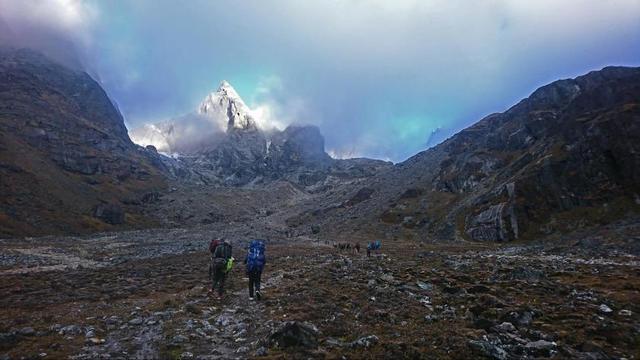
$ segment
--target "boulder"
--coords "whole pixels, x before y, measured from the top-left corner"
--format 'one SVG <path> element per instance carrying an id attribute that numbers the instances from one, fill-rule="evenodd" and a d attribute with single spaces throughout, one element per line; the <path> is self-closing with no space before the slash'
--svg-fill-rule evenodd
<path id="1" fill-rule="evenodd" d="M 125 223 L 125 213 L 123 209 L 119 205 L 115 204 L 107 204 L 103 203 L 96 206 L 93 211 L 93 216 L 109 224 L 116 225 Z"/>
<path id="2" fill-rule="evenodd" d="M 268 341 L 270 345 L 280 348 L 288 348 L 297 347 L 311 349 L 317 348 L 318 344 L 318 335 L 319 333 L 316 327 L 310 324 L 297 322 L 286 322 L 278 329 L 270 335 Z"/>

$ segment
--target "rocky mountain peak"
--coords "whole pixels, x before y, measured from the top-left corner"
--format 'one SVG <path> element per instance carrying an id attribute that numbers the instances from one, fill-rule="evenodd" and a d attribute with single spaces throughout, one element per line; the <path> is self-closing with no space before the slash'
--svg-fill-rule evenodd
<path id="1" fill-rule="evenodd" d="M 208 95 L 201 103 L 198 109 L 198 114 L 211 118 L 223 131 L 228 131 L 236 129 L 247 130 L 256 130 L 257 126 L 249 108 L 229 82 L 223 80 L 219 85 L 218 90 Z"/>

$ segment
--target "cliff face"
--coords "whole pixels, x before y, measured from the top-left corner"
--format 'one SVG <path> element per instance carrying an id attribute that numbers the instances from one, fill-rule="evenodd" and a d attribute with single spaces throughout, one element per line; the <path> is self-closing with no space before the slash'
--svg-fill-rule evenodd
<path id="1" fill-rule="evenodd" d="M 115 226 L 133 226 L 148 222 L 137 215 L 135 206 L 145 194 L 163 186 L 162 177 L 145 152 L 129 140 L 122 117 L 101 87 L 86 73 L 65 68 L 32 51 L 1 48 L 0 56 L 0 235 L 29 235 L 52 233 L 78 233 L 109 229 Z"/>
<path id="2" fill-rule="evenodd" d="M 481 241 L 506 241 L 536 237 L 560 230 L 574 230 L 584 226 L 610 222 L 630 213 L 640 213 L 640 68 L 609 67 L 574 79 L 557 81 L 541 88 L 505 112 L 488 116 L 434 148 L 427 150 L 347 191 L 345 197 L 334 197 L 316 205 L 322 207 L 315 212 L 324 214 L 322 218 L 311 216 L 312 212 L 304 212 L 292 218 L 291 223 L 310 222 L 326 224 L 328 228 L 341 232 L 368 229 L 383 236 L 406 236 L 430 240 L 463 239 Z M 348 200 L 364 189 L 371 194 L 370 198 L 354 205 Z M 336 206 L 331 204 L 350 204 L 354 206 Z"/>

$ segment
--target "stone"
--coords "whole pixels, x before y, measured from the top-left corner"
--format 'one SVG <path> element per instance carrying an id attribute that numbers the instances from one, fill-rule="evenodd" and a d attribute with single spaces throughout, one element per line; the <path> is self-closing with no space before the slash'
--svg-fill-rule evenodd
<path id="1" fill-rule="evenodd" d="M 31 327 L 26 327 L 18 330 L 18 334 L 22 335 L 23 336 L 33 336 L 36 334 L 35 330 Z"/>
<path id="2" fill-rule="evenodd" d="M 63 327 L 59 330 L 59 334 L 62 335 L 78 335 L 82 333 L 82 329 L 77 325 L 69 325 L 64 327 Z"/>
<path id="3" fill-rule="evenodd" d="M 311 324 L 298 322 L 292 321 L 294 322 L 286 322 L 270 335 L 268 341 L 271 346 L 275 346 L 279 348 L 285 348 L 298 347 L 312 349 L 318 348 L 318 335 L 319 333 L 316 327 Z"/>
<path id="4" fill-rule="evenodd" d="M 103 203 L 95 206 L 93 212 L 93 216 L 109 224 L 116 225 L 125 223 L 125 213 L 121 206 L 114 204 L 107 204 Z"/>
<path id="5" fill-rule="evenodd" d="M 354 348 L 368 348 L 378 343 L 379 339 L 377 336 L 373 335 L 369 335 L 360 338 L 351 343 L 350 346 Z"/>
<path id="6" fill-rule="evenodd" d="M 435 315 L 426 315 L 424 318 L 427 323 L 432 323 L 438 321 L 439 318 Z"/>
<path id="7" fill-rule="evenodd" d="M 189 342 L 189 338 L 183 335 L 175 335 L 172 339 L 171 343 L 178 344 L 185 343 Z"/>
<path id="8" fill-rule="evenodd" d="M 143 324 L 143 319 L 141 318 L 134 318 L 130 320 L 129 319 L 128 324 L 137 326 Z"/>
<path id="9" fill-rule="evenodd" d="M 497 345 L 491 343 L 491 342 L 483 340 L 470 340 L 468 343 L 471 348 L 491 358 L 499 360 L 504 360 L 508 359 L 508 354 L 504 349 Z"/>
<path id="10" fill-rule="evenodd" d="M 16 343 L 18 340 L 15 334 L 13 333 L 0 333 L 0 345 L 1 347 L 10 346 Z"/>
<path id="11" fill-rule="evenodd" d="M 254 355 L 258 357 L 266 356 L 268 353 L 267 349 L 263 346 L 262 346 L 256 350 Z"/>
<path id="12" fill-rule="evenodd" d="M 605 304 L 601 304 L 598 309 L 601 313 L 608 314 L 612 313 L 613 311 L 610 307 Z"/>
<path id="13" fill-rule="evenodd" d="M 618 312 L 619 315 L 629 317 L 630 315 L 631 317 L 633 313 L 629 310 L 623 309 Z"/>
<path id="14" fill-rule="evenodd" d="M 496 332 L 505 333 L 513 333 L 517 331 L 514 325 L 508 322 L 504 322 L 500 324 L 493 327 L 493 328 Z"/>
<path id="15" fill-rule="evenodd" d="M 426 283 L 421 281 L 417 281 L 416 283 L 419 288 L 423 290 L 430 291 L 434 290 L 433 289 L 433 285 L 429 283 Z"/>
<path id="16" fill-rule="evenodd" d="M 550 356 L 552 351 L 556 349 L 557 343 L 544 340 L 537 340 L 537 341 L 526 343 L 525 348 L 535 356 Z"/>

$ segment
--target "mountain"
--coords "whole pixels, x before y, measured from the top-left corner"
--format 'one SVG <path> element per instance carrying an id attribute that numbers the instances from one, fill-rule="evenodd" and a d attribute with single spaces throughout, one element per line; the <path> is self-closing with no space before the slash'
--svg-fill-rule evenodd
<path id="1" fill-rule="evenodd" d="M 257 130 L 257 125 L 249 108 L 231 85 L 226 81 L 222 81 L 217 90 L 206 96 L 195 111 L 171 120 L 154 124 L 146 124 L 141 127 L 133 129 L 130 134 L 133 141 L 144 146 L 153 145 L 160 153 L 190 155 L 205 151 L 215 147 L 224 137 L 225 133 L 237 130 Z"/>
<path id="2" fill-rule="evenodd" d="M 317 186 L 321 183 L 337 177 L 346 180 L 369 176 L 377 169 L 391 166 L 389 162 L 361 159 L 357 161 L 332 159 L 325 151 L 324 138 L 317 127 L 306 125 L 291 125 L 282 130 L 264 124 L 260 126 L 236 90 L 226 81 L 222 81 L 218 89 L 205 97 L 196 111 L 173 120 L 156 124 L 148 124 L 131 131 L 132 139 L 143 146 L 152 145 L 161 153 L 172 154 L 174 158 L 160 157 L 175 179 L 185 182 L 223 186 L 243 186 L 279 180 L 285 180 L 304 186 Z"/>
<path id="3" fill-rule="evenodd" d="M 52 61 L 40 54 L 30 50 L 2 47 L 0 54 L 0 235 L 30 235 L 60 233 L 79 233 L 123 227 L 148 226 L 153 222 L 138 215 L 138 205 L 145 195 L 165 187 L 164 177 L 148 155 L 130 140 L 121 115 L 100 86 L 85 72 L 68 68 Z"/>
<path id="4" fill-rule="evenodd" d="M 640 68 L 608 67 L 574 79 L 560 80 L 542 87 L 504 113 L 492 114 L 440 144 L 362 182 L 298 208 L 298 214 L 289 218 L 286 222 L 293 227 L 313 225 L 322 227 L 329 237 L 337 234 L 359 236 L 407 237 L 429 241 L 449 240 L 502 241 L 537 238 L 556 232 L 572 231 L 591 225 L 606 224 L 630 214 L 635 217 L 640 211 Z"/>

